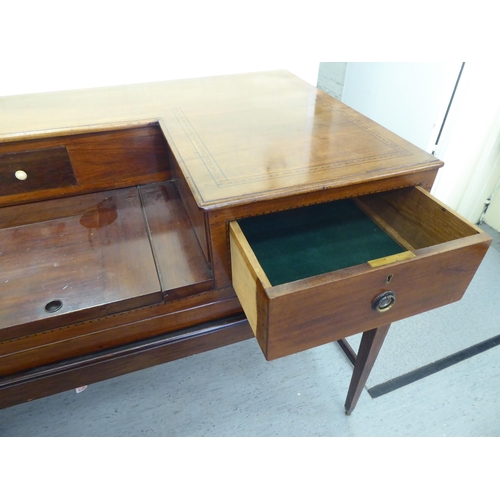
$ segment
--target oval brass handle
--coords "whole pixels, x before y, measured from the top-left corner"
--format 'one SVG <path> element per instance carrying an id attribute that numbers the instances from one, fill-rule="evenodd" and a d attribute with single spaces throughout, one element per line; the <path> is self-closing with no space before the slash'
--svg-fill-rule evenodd
<path id="1" fill-rule="evenodd" d="M 373 299 L 372 304 L 372 309 L 379 312 L 384 312 L 390 309 L 394 304 L 396 300 L 396 296 L 394 292 L 388 291 L 379 295 Z"/>

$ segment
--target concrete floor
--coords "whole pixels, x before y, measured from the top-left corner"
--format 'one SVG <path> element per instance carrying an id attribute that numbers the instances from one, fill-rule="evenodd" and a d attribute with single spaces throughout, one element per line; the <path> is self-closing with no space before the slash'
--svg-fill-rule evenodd
<path id="1" fill-rule="evenodd" d="M 269 363 L 264 360 L 254 341 L 250 340 L 242 343 L 92 385 L 80 394 L 71 391 L 0 411 L 0 435 L 5 436 L 500 436 L 500 348 L 495 348 L 379 398 L 372 399 L 365 390 L 353 414 L 348 417 L 344 414 L 343 405 L 352 369 L 336 345 L 329 345 Z"/>
<path id="2" fill-rule="evenodd" d="M 265 361 L 254 339 L 95 384 L 78 394 L 74 390 L 0 411 L 0 436 L 287 436 L 364 437 L 373 436 L 500 436 L 500 347 L 496 347 L 383 396 L 373 399 L 364 391 L 352 416 L 345 416 L 343 406 L 352 368 L 336 343 L 327 345 L 271 362 Z M 500 289 L 500 272 L 486 269 L 485 274 L 492 277 L 492 286 Z M 441 308 L 443 316 L 441 323 L 446 324 L 447 308 Z M 493 257 L 498 260 L 498 251 L 492 247 Z M 492 292 L 484 289 L 484 297 Z"/>

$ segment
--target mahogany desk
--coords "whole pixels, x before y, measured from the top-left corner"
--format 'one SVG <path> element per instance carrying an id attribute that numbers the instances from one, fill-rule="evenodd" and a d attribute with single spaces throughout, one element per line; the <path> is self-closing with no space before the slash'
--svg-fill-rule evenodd
<path id="1" fill-rule="evenodd" d="M 391 322 L 461 299 L 492 239 L 428 194 L 442 162 L 286 71 L 261 73 L 0 98 L 0 408 L 10 406 L 254 337 L 268 361 L 332 341 L 339 341 L 355 365 L 345 407 L 348 415 L 354 408 Z M 342 339 L 364 331 L 357 358 Z"/>

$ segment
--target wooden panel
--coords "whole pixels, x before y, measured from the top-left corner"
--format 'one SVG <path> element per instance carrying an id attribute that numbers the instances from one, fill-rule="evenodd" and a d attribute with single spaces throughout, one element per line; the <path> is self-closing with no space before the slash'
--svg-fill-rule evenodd
<path id="1" fill-rule="evenodd" d="M 0 196 L 9 195 L 76 185 L 77 183 L 66 147 L 56 147 L 37 150 L 5 154 L 0 154 Z"/>
<path id="2" fill-rule="evenodd" d="M 80 216 L 88 211 L 92 211 L 96 204 L 96 198 L 91 195 L 82 195 L 71 197 L 58 199 L 54 199 L 19 205 L 4 207 L 0 208 L 0 229 L 4 229 L 8 228 L 33 224 L 75 216 Z"/>
<path id="3" fill-rule="evenodd" d="M 127 129 L 119 131 L 111 131 L 89 134 L 85 136 L 68 138 L 68 149 L 73 160 L 75 171 L 80 184 L 98 187 L 114 186 L 116 182 L 127 185 L 152 182 L 156 180 L 163 180 L 170 177 L 168 165 L 168 145 L 160 129 L 157 125 L 131 129 Z"/>
<path id="4" fill-rule="evenodd" d="M 77 356 L 88 354 L 119 345 L 123 340 L 130 341 L 142 340 L 159 334 L 172 332 L 183 326 L 190 326 L 241 312 L 243 311 L 231 287 L 220 290 L 211 290 L 177 300 L 164 302 L 119 312 L 93 319 L 19 336 L 6 340 L 0 341 L 0 366 L 6 366 L 2 369 L 2 374 L 13 373 L 16 369 L 16 363 L 7 362 L 8 359 L 22 359 L 22 364 L 29 363 L 26 369 L 45 364 L 48 356 L 54 361 L 68 358 L 67 349 Z M 75 350 L 75 345 L 80 350 Z"/>
<path id="5" fill-rule="evenodd" d="M 212 101 L 206 108 L 195 108 L 178 103 L 172 111 L 162 116 L 171 137 L 170 144 L 175 146 L 174 153 L 186 178 L 191 179 L 195 188 L 193 193 L 199 206 L 208 210 L 283 196 L 345 186 L 392 175 L 396 176 L 421 170 L 439 168 L 443 163 L 412 145 L 318 90 L 311 87 L 299 89 L 292 80 L 283 81 L 274 88 L 272 97 L 267 94 L 268 86 L 263 82 L 260 88 L 245 86 L 240 87 L 241 99 L 233 109 L 226 107 L 230 102 L 220 103 L 220 109 L 209 109 L 219 104 L 218 100 Z"/>
<path id="6" fill-rule="evenodd" d="M 231 344 L 251 338 L 252 334 L 247 321 L 240 317 L 224 319 L 191 329 L 178 331 L 176 335 L 168 335 L 106 351 L 91 357 L 79 358 L 25 373 L 0 379 L 0 408 L 4 408 L 104 380 L 138 370 Z"/>
<path id="7" fill-rule="evenodd" d="M 419 249 L 476 234 L 481 231 L 449 208 L 440 203 L 437 199 L 419 187 L 414 187 L 366 196 L 357 199 L 359 206 L 367 213 L 383 228 L 392 236 L 409 250 Z"/>
<path id="8" fill-rule="evenodd" d="M 129 308 L 153 303 L 161 300 L 160 288 L 136 187 L 73 198 L 75 203 L 72 209 L 66 205 L 70 213 L 61 213 L 59 218 L 4 229 L 0 230 L 1 251 L 0 268 L 1 283 L 0 292 L 0 338 L 56 326 Z M 48 304 L 52 301 L 61 301 L 62 307 L 54 312 Z M 29 208 L 32 213 L 37 208 L 35 204 Z M 74 208 L 79 208 L 78 213 L 74 213 Z"/>
<path id="9" fill-rule="evenodd" d="M 176 298 L 208 289 L 212 284 L 212 274 L 203 252 L 199 244 L 190 220 L 185 211 L 181 200 L 173 182 L 155 184 L 139 187 L 143 203 L 162 289 L 169 298 Z"/>
<path id="10" fill-rule="evenodd" d="M 183 175 L 173 154 L 171 153 L 169 157 L 172 170 L 172 174 L 178 191 L 180 193 L 181 199 L 193 227 L 199 243 L 204 253 L 206 260 L 211 263 L 211 259 L 208 241 L 206 217 L 206 213 L 201 210 L 197 205 L 192 193 L 192 191 Z"/>
<path id="11" fill-rule="evenodd" d="M 106 327 L 105 317 L 101 320 L 85 333 L 84 328 L 69 327 L 67 331 L 61 333 L 59 329 L 0 342 L 0 377 L 9 375 L 53 363 L 60 362 L 79 356 L 90 355 L 125 344 L 150 338 L 230 315 L 241 313 L 241 309 L 236 298 L 226 300 L 210 301 L 195 305 L 186 302 L 182 309 L 158 315 L 156 311 L 151 311 L 151 317 L 137 321 L 133 321 L 133 315 L 129 316 L 129 323 L 125 322 L 120 325 Z"/>
<path id="12" fill-rule="evenodd" d="M 233 286 L 242 304 L 243 309 L 254 332 L 257 331 L 258 310 L 257 305 L 257 289 L 259 281 L 264 288 L 271 286 L 260 264 L 256 258 L 237 222 L 230 222 L 230 229 L 231 258 Z"/>

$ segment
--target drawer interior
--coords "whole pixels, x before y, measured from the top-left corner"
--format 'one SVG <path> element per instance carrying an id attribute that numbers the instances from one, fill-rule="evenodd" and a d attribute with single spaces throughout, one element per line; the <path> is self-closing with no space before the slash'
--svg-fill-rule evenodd
<path id="1" fill-rule="evenodd" d="M 241 220 L 239 224 L 272 286 L 294 281 L 364 263 L 368 261 L 403 252 L 405 248 L 398 243 L 367 215 L 361 209 L 352 198 L 319 205 L 313 205 L 283 212 L 273 213 Z"/>
<path id="2" fill-rule="evenodd" d="M 469 223 L 452 213 L 420 188 L 409 188 L 342 200 L 247 218 L 237 221 L 272 287 L 274 286 L 381 259 L 385 257 L 402 254 L 404 258 L 413 256 L 411 251 L 477 234 L 477 229 Z"/>
<path id="3" fill-rule="evenodd" d="M 421 187 L 412 187 L 369 195 L 357 198 L 356 202 L 370 218 L 377 222 L 383 229 L 408 250 L 417 250 L 475 235 L 481 232 L 477 227 L 441 203 Z"/>

